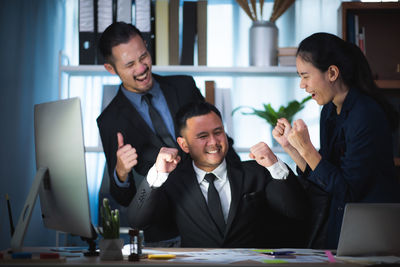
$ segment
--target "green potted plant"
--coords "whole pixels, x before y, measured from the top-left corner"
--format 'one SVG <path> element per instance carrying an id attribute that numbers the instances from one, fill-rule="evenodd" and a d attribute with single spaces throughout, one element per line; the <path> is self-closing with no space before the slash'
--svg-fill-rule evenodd
<path id="1" fill-rule="evenodd" d="M 124 243 L 123 239 L 120 238 L 120 217 L 118 209 L 112 210 L 108 199 L 104 197 L 102 205 L 100 209 L 102 224 L 102 229 L 98 230 L 103 237 L 99 242 L 100 254 L 100 258 L 103 260 L 123 260 L 122 250 Z"/>
<path id="2" fill-rule="evenodd" d="M 285 118 L 291 123 L 293 119 L 294 115 L 304 108 L 306 102 L 312 98 L 311 96 L 307 96 L 299 102 L 296 100 L 289 102 L 287 106 L 280 106 L 278 110 L 274 110 L 270 104 L 263 104 L 264 108 L 259 110 L 249 106 L 240 106 L 236 108 L 232 111 L 232 115 L 237 111 L 244 108 L 252 109 L 252 112 L 240 112 L 244 115 L 256 115 L 265 120 L 271 125 L 272 129 L 274 128 L 279 118 Z"/>

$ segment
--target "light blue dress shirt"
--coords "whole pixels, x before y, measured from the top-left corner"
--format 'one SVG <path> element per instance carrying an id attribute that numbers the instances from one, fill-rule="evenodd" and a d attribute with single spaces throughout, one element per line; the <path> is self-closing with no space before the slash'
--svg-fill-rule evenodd
<path id="1" fill-rule="evenodd" d="M 168 107 L 166 100 L 158 82 L 153 79 L 153 87 L 146 93 L 150 93 L 152 96 L 152 102 L 154 107 L 160 114 L 164 121 L 169 132 L 174 140 L 176 139 L 174 127 L 173 119 Z M 154 133 L 155 131 L 153 124 L 148 111 L 148 106 L 146 102 L 141 98 L 145 93 L 140 94 L 129 91 L 123 87 L 121 83 L 121 90 L 151 129 Z M 114 171 L 114 179 L 116 183 L 119 187 L 129 187 L 130 183 L 129 184 L 128 178 L 124 183 L 119 180 L 115 169 Z"/>

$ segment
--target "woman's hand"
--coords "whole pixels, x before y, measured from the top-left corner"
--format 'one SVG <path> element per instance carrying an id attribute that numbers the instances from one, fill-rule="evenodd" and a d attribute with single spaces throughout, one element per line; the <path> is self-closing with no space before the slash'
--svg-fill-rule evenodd
<path id="1" fill-rule="evenodd" d="M 307 152 L 313 146 L 310 139 L 308 130 L 307 126 L 304 122 L 303 120 L 299 119 L 293 122 L 293 126 L 289 133 L 287 135 L 287 139 L 291 146 L 293 146 L 304 158 L 304 156 Z"/>

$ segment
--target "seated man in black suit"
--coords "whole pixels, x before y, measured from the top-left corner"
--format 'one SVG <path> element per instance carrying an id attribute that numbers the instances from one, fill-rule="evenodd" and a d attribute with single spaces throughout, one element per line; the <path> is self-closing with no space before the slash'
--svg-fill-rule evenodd
<path id="1" fill-rule="evenodd" d="M 250 157 L 256 161 L 232 162 L 226 157 L 229 146 L 219 111 L 212 105 L 206 102 L 190 104 L 184 107 L 177 113 L 176 120 L 180 135 L 177 139 L 180 148 L 191 156 L 181 161 L 177 148 L 162 147 L 159 153 L 156 162 L 139 188 L 137 194 L 129 206 L 128 219 L 132 227 L 144 228 L 167 219 L 174 219 L 181 237 L 181 245 L 185 247 L 277 247 L 280 236 L 276 236 L 275 215 L 292 218 L 301 219 L 305 216 L 306 206 L 305 195 L 295 176 L 287 166 L 279 160 L 265 143 L 258 143 L 250 149 Z M 274 168 L 286 171 L 275 173 L 274 177 L 270 175 Z"/>

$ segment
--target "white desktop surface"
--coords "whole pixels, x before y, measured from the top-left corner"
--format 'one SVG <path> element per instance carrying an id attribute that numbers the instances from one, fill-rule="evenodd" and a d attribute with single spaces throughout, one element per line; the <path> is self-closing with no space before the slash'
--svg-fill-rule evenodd
<path id="1" fill-rule="evenodd" d="M 86 257 L 81 253 L 73 253 L 75 256 L 69 256 L 71 253 L 60 253 L 61 257 L 60 259 L 39 260 L 38 255 L 42 252 L 52 252 L 50 247 L 26 247 L 22 249 L 25 252 L 32 252 L 34 256 L 32 259 L 9 259 L 12 257 L 5 251 L 3 251 L 3 257 L 0 261 L 0 266 L 35 266 L 33 265 L 48 266 L 70 265 L 73 266 L 93 266 L 97 265 L 112 266 L 124 266 L 128 265 L 143 266 L 149 266 L 176 265 L 184 267 L 203 266 L 256 266 L 263 266 L 267 265 L 280 266 L 294 266 L 333 267 L 337 266 L 341 267 L 348 266 L 365 266 L 372 263 L 373 258 L 369 258 L 368 261 L 363 260 L 347 262 L 338 260 L 335 262 L 330 262 L 327 260 L 324 262 L 297 262 L 293 263 L 287 262 L 277 262 L 271 261 L 270 264 L 252 260 L 236 261 L 231 263 L 217 262 L 209 262 L 205 261 L 201 262 L 183 261 L 181 260 L 188 256 L 181 255 L 184 253 L 202 253 L 206 252 L 215 253 L 219 251 L 224 252 L 228 249 L 216 249 L 188 248 L 150 248 L 151 250 L 160 251 L 164 251 L 171 254 L 176 253 L 176 260 L 156 260 L 142 259 L 138 262 L 128 261 L 126 254 L 123 261 L 101 261 L 99 256 L 91 257 Z M 324 251 L 322 250 L 297 250 L 295 251 L 317 252 L 323 255 Z M 395 259 L 400 260 L 400 257 L 395 257 Z"/>

